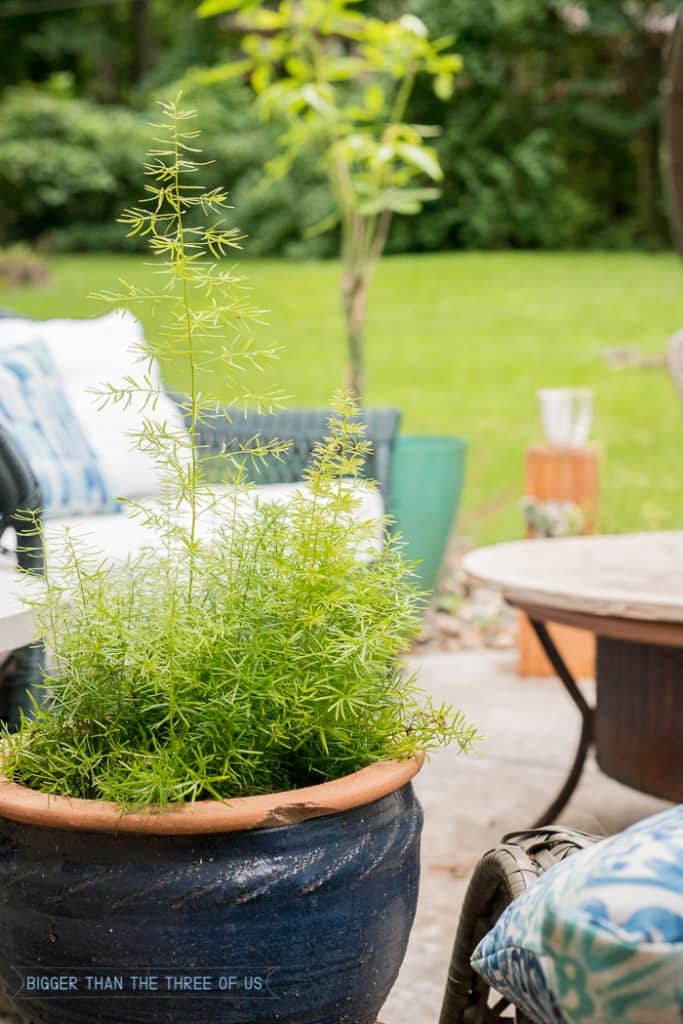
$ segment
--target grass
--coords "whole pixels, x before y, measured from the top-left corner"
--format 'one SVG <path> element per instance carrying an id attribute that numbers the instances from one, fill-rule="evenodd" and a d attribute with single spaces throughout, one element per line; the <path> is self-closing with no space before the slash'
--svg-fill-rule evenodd
<path id="1" fill-rule="evenodd" d="M 368 335 L 368 404 L 397 406 L 403 413 L 403 432 L 457 433 L 470 439 L 470 458 L 460 529 L 479 543 L 520 536 L 523 450 L 540 436 L 535 391 L 542 386 L 586 385 L 594 389 L 596 409 L 594 436 L 602 452 L 601 531 L 676 528 L 683 526 L 683 422 L 670 377 L 661 370 L 611 368 L 603 357 L 604 349 L 629 345 L 648 353 L 662 353 L 667 337 L 683 323 L 683 275 L 674 255 L 498 253 L 494 254 L 444 254 L 389 258 L 379 269 L 373 287 Z M 258 302 L 269 308 L 270 335 L 284 347 L 275 382 L 289 391 L 293 405 L 325 405 L 344 378 L 344 347 L 337 295 L 339 267 L 332 263 L 243 261 Z M 57 316 L 81 317 L 100 313 L 100 305 L 87 297 L 92 290 L 112 287 L 120 276 L 144 284 L 143 260 L 132 256 L 58 257 L 51 262 L 52 284 L 43 289 L 0 289 L 0 304 L 37 318 Z M 182 389 L 182 376 L 171 366 L 169 384 Z M 159 327 L 148 313 L 143 319 L 148 334 Z"/>

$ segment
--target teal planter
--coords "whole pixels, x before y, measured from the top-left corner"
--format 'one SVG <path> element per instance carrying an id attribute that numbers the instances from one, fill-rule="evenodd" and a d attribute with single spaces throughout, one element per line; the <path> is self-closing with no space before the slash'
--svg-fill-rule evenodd
<path id="1" fill-rule="evenodd" d="M 398 436 L 392 458 L 391 483 L 391 511 L 396 521 L 395 529 L 401 534 L 405 544 L 406 558 L 421 563 L 416 569 L 420 585 L 426 590 L 432 591 L 436 585 L 450 535 L 458 510 L 464 482 L 467 442 L 460 437 L 415 436 Z"/>

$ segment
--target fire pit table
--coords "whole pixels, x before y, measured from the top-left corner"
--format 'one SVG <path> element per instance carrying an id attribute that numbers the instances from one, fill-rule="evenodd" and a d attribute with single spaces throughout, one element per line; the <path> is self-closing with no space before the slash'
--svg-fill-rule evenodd
<path id="1" fill-rule="evenodd" d="M 509 603 L 527 613 L 541 645 L 581 715 L 582 725 L 578 749 L 568 777 L 559 793 L 536 823 L 536 827 L 554 821 L 576 789 L 589 752 L 594 746 L 598 764 L 607 775 L 639 791 L 676 802 L 683 802 L 683 531 L 610 536 L 597 536 L 512 542 L 475 550 L 466 557 L 463 565 L 470 578 L 500 591 Z M 569 625 L 594 632 L 597 640 L 596 706 L 590 706 L 559 653 L 547 629 L 548 622 Z"/>

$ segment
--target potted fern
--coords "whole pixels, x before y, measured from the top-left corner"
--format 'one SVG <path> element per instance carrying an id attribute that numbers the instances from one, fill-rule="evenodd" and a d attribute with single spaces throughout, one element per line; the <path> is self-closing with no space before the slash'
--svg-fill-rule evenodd
<path id="1" fill-rule="evenodd" d="M 454 741 L 466 749 L 474 735 L 459 713 L 429 704 L 398 660 L 419 621 L 419 602 L 399 548 L 354 514 L 366 445 L 350 399 L 336 401 L 328 438 L 319 444 L 304 487 L 283 504 L 253 498 L 244 482 L 244 458 L 276 458 L 282 446 L 259 446 L 225 455 L 229 485 L 220 490 L 205 482 L 205 464 L 216 459 L 195 441 L 200 422 L 217 413 L 211 380 L 232 388 L 232 405 L 277 402 L 275 393 L 255 394 L 244 371 L 272 357 L 251 338 L 258 314 L 240 280 L 219 258 L 240 239 L 223 221 L 227 194 L 195 185 L 200 166 L 189 112 L 163 104 L 159 148 L 149 156 L 146 201 L 122 217 L 132 232 L 147 235 L 162 276 L 158 293 L 132 286 L 106 297 L 116 303 L 156 302 L 166 310 L 166 332 L 144 352 L 140 379 L 106 385 L 101 401 L 154 403 L 159 390 L 144 360 L 185 360 L 190 388 L 184 407 L 190 435 L 143 417 L 137 444 L 154 455 L 167 480 L 161 504 L 134 509 L 149 529 L 150 547 L 124 565 L 112 564 L 66 535 L 62 562 L 49 564 L 36 612 L 54 664 L 45 681 L 50 701 L 4 741 L 0 809 L 0 982 L 27 1020 L 41 1022 L 286 1022 L 373 1022 L 402 961 L 416 903 L 421 812 L 409 783 L 430 747 Z"/>

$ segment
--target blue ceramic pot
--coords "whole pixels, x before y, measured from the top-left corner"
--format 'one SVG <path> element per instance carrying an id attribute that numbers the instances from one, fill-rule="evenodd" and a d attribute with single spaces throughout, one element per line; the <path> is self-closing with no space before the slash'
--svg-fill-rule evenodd
<path id="1" fill-rule="evenodd" d="M 422 813 L 410 784 L 366 806 L 283 827 L 215 835 L 161 836 L 66 831 L 0 819 L 0 981 L 26 1020 L 43 1024 L 166 1024 L 370 1024 L 374 1022 L 402 963 L 416 907 Z"/>

